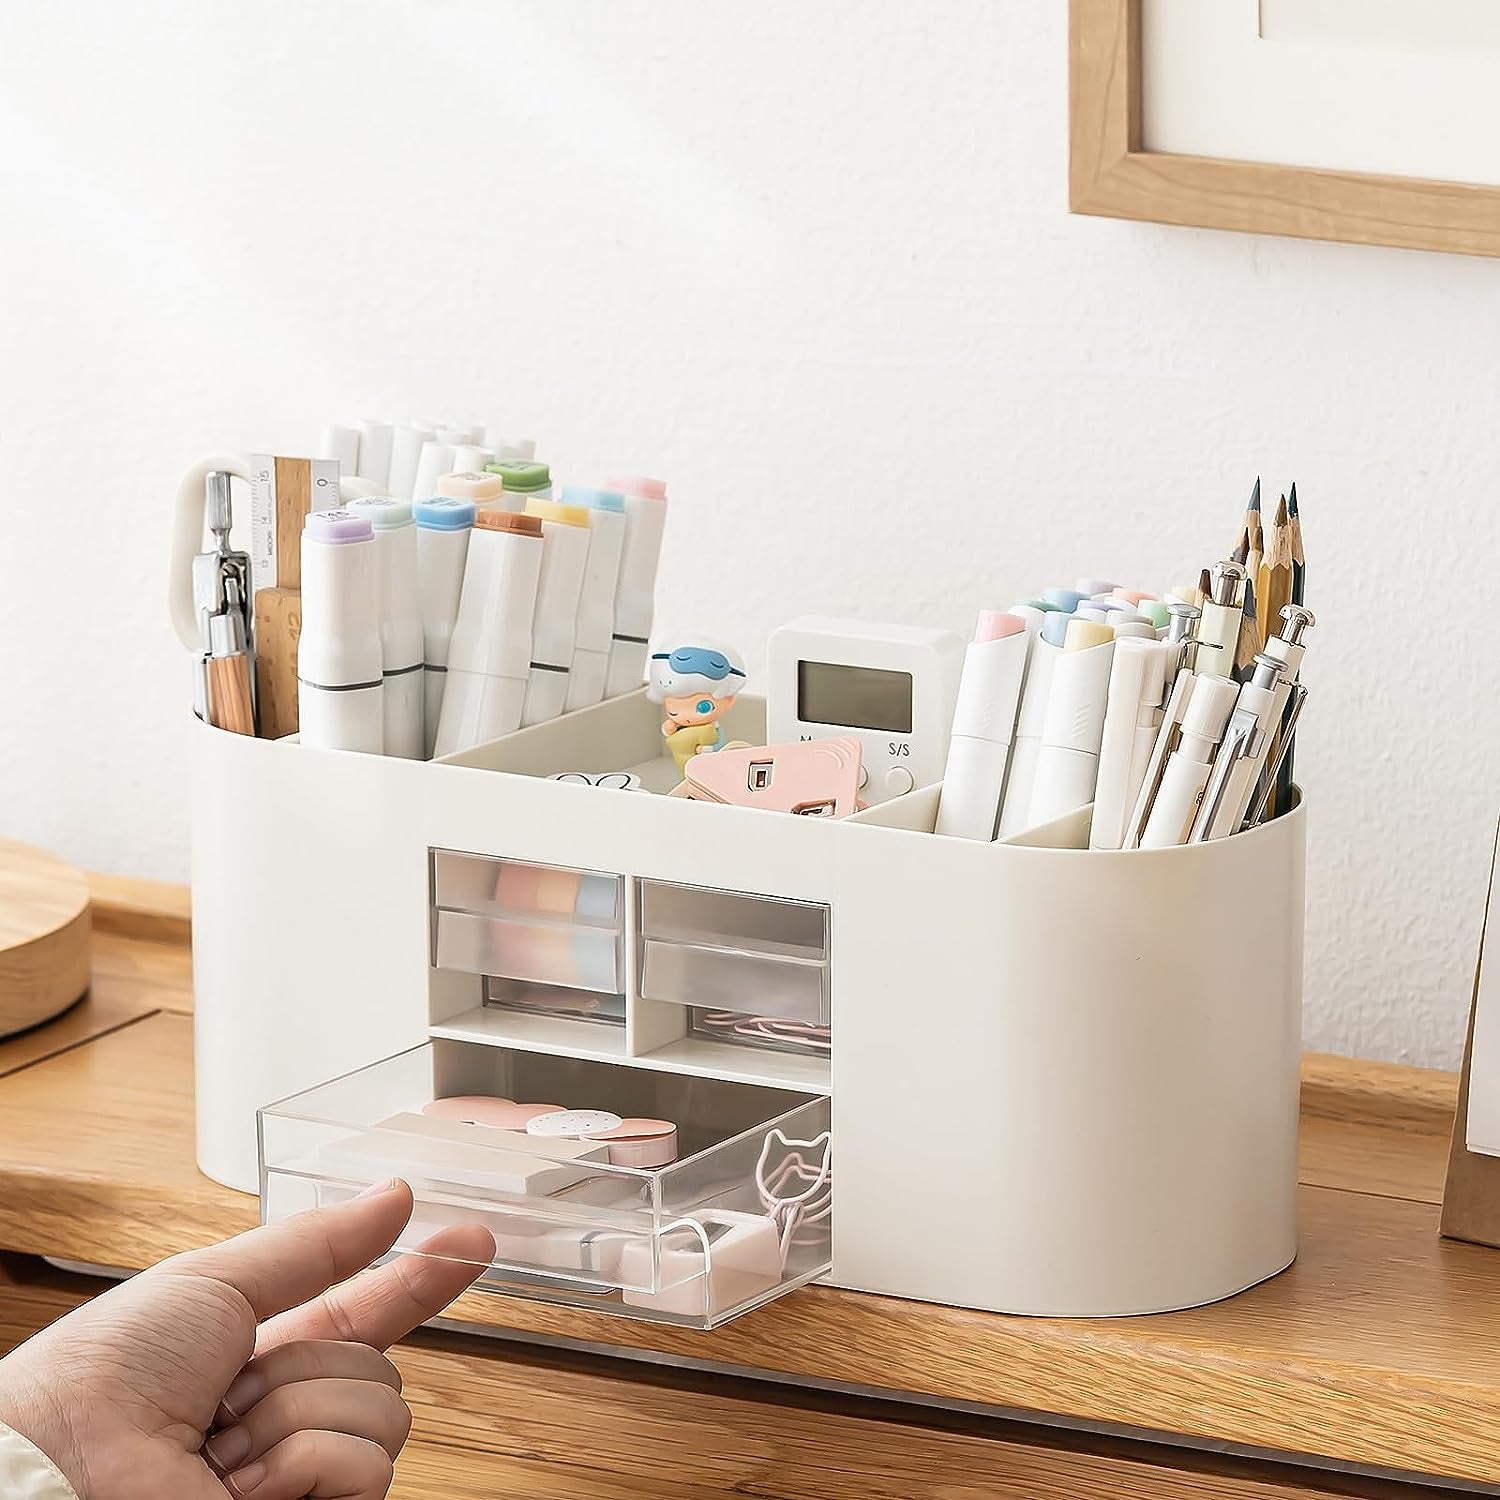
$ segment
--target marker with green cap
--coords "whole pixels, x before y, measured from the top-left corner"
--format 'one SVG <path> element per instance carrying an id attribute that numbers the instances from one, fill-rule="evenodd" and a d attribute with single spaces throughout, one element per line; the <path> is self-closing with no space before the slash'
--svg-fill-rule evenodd
<path id="1" fill-rule="evenodd" d="M 502 461 L 485 465 L 485 472 L 500 476 L 504 483 L 505 507 L 514 513 L 523 513 L 527 502 L 532 499 L 553 499 L 550 471 L 548 464 L 530 461 L 520 462 Z"/>

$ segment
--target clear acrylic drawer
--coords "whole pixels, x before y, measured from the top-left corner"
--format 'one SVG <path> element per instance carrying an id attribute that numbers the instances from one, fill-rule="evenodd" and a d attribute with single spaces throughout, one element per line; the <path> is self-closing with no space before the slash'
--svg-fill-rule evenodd
<path id="1" fill-rule="evenodd" d="M 463 1224 L 483 1250 L 426 1249 L 482 1268 L 481 1289 L 617 1312 L 621 1315 L 710 1328 L 826 1273 L 831 1263 L 832 1170 L 827 1097 L 576 1058 L 550 1056 L 441 1039 L 280 1102 L 260 1112 L 262 1212 L 268 1223 L 311 1206 L 339 1201 L 394 1175 L 410 1182 L 417 1207 L 396 1251 L 423 1251 L 425 1241 Z M 669 1122 L 676 1127 L 676 1159 L 655 1167 L 621 1165 L 633 1154 L 619 1141 L 543 1137 L 489 1123 L 496 1100 L 608 1112 L 630 1124 Z"/>

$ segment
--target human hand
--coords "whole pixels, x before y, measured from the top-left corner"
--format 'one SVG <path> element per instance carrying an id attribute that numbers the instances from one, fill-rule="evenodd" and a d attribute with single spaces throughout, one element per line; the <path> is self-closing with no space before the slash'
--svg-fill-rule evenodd
<path id="1" fill-rule="evenodd" d="M 226 1492 L 240 1500 L 376 1500 L 386 1494 L 410 1421 L 395 1367 L 379 1352 L 440 1311 L 474 1280 L 493 1253 L 493 1240 L 480 1225 L 455 1226 L 421 1247 L 452 1260 L 413 1255 L 355 1276 L 390 1248 L 411 1215 L 412 1195 L 405 1183 L 391 1182 L 337 1207 L 312 1211 L 209 1248 L 174 1257 L 86 1304 L 0 1361 L 0 1418 L 49 1454 L 83 1500 L 224 1500 Z M 230 1471 L 222 1483 L 209 1459 Z"/>

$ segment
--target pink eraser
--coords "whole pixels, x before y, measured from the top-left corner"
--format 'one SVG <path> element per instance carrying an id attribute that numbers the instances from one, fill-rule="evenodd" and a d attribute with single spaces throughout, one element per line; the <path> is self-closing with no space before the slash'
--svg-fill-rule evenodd
<path id="1" fill-rule="evenodd" d="M 982 610 L 979 615 L 974 638 L 975 642 L 986 642 L 1023 633 L 1027 630 L 1026 622 L 1019 616 L 1006 612 Z"/>

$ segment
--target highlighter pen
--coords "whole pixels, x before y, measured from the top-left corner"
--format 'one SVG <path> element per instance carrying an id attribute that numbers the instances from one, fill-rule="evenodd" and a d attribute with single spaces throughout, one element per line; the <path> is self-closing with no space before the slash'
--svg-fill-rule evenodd
<path id="1" fill-rule="evenodd" d="M 522 725 L 531 725 L 552 720 L 564 713 L 568 692 L 570 671 L 575 652 L 577 621 L 590 548 L 590 514 L 586 508 L 534 498 L 527 502 L 525 514 L 542 522 L 544 550 L 534 612 L 532 654 L 523 708 Z"/>
<path id="2" fill-rule="evenodd" d="M 453 448 L 452 467 L 451 472 L 479 472 L 495 460 L 495 454 L 491 449 L 475 444 L 455 444 Z"/>
<path id="3" fill-rule="evenodd" d="M 479 511 L 470 538 L 458 613 L 449 645 L 447 677 L 435 743 L 435 756 L 445 756 L 509 734 L 520 727 L 531 656 L 531 630 L 544 547 L 541 520 L 497 510 Z"/>
<path id="4" fill-rule="evenodd" d="M 533 498 L 552 499 L 553 495 L 549 465 L 528 460 L 508 461 L 503 448 L 500 461 L 486 465 L 486 472 L 503 478 L 506 494 L 506 507 L 518 513 L 523 512 L 527 501 Z"/>
<path id="5" fill-rule="evenodd" d="M 377 565 L 377 592 L 383 655 L 383 753 L 409 759 L 424 759 L 423 708 L 423 636 L 417 576 L 417 536 L 410 502 L 392 497 L 368 497 L 349 501 L 347 510 L 368 520 L 373 530 Z"/>
<path id="6" fill-rule="evenodd" d="M 360 432 L 358 428 L 335 424 L 330 424 L 322 428 L 315 457 L 335 459 L 338 463 L 341 477 L 357 477 L 359 472 L 359 452 Z"/>
<path id="7" fill-rule="evenodd" d="M 496 508 L 508 510 L 517 510 L 506 501 L 503 478 L 490 472 L 456 471 L 439 478 L 434 493 L 439 497 L 447 497 L 465 500 L 473 504 L 476 509 Z"/>
<path id="8" fill-rule="evenodd" d="M 1202 604 L 1202 615 L 1197 634 L 1199 649 L 1195 670 L 1214 675 L 1230 676 L 1235 658 L 1242 618 L 1241 591 L 1246 575 L 1244 567 L 1232 561 L 1216 562 L 1210 571 L 1211 596 Z"/>
<path id="9" fill-rule="evenodd" d="M 1029 823 L 1040 824 L 1093 801 L 1097 777 L 1098 762 L 1114 649 L 1113 633 L 1107 625 L 1076 619 L 1068 624 L 1063 651 L 1057 663 L 1040 743 Z"/>
<path id="10" fill-rule="evenodd" d="M 1185 843 L 1206 784 L 1216 747 L 1222 738 L 1240 689 L 1229 677 L 1197 675 L 1181 722 L 1177 746 L 1168 758 L 1139 843 L 1141 849 L 1170 847 Z"/>
<path id="11" fill-rule="evenodd" d="M 299 734 L 301 745 L 313 749 L 332 749 L 382 754 L 384 741 L 383 666 L 374 535 L 368 518 L 341 509 L 307 514 L 301 538 L 301 630 L 297 654 Z"/>
<path id="12" fill-rule="evenodd" d="M 416 528 L 418 585 L 423 635 L 423 715 L 425 756 L 430 758 L 434 751 L 446 678 L 450 641 L 459 606 L 471 530 L 477 514 L 474 501 L 456 496 L 442 496 L 413 503 L 413 514 Z"/>
<path id="13" fill-rule="evenodd" d="M 626 520 L 624 496 L 616 491 L 578 486 L 563 486 L 562 503 L 588 508 L 590 523 L 590 546 L 578 616 L 575 648 L 565 708 L 570 712 L 599 702 L 604 698 L 614 624 L 616 588 L 625 538 Z"/>
<path id="14" fill-rule="evenodd" d="M 1158 641 L 1157 631 L 1148 621 L 1136 618 L 1123 618 L 1118 615 L 1112 615 L 1107 622 L 1113 629 L 1116 639 L 1130 639 Z"/>
<path id="15" fill-rule="evenodd" d="M 440 479 L 455 470 L 455 446 L 435 440 L 424 441 L 419 454 L 411 494 L 405 498 L 427 498 L 436 494 Z"/>
<path id="16" fill-rule="evenodd" d="M 390 424 L 363 419 L 358 425 L 359 431 L 358 457 L 356 476 L 387 488 L 388 484 L 393 434 L 393 430 Z"/>
<path id="17" fill-rule="evenodd" d="M 1080 591 L 1057 587 L 1045 589 L 1041 599 L 1053 609 L 1065 613 L 1071 613 L 1079 604 L 1087 601 L 1090 596 Z M 1062 645 L 1060 640 L 1057 644 Z"/>
<path id="18" fill-rule="evenodd" d="M 1071 616 L 1056 607 L 1042 616 L 1040 625 L 1033 634 L 1027 619 L 1032 646 L 1014 734 L 997 838 L 1003 839 L 1032 826 L 1030 814 L 1042 733 L 1056 669 Z"/>
<path id="19" fill-rule="evenodd" d="M 616 594 L 614 628 L 605 687 L 606 699 L 638 689 L 644 682 L 648 642 L 653 623 L 655 586 L 667 512 L 666 484 L 662 481 L 638 476 L 607 479 L 607 488 L 622 494 L 625 499 L 626 527 Z"/>
<path id="20" fill-rule="evenodd" d="M 1032 640 L 1024 618 L 996 611 L 981 611 L 973 640 L 966 649 L 935 827 L 936 833 L 985 842 L 995 839 L 1015 724 Z"/>
<path id="21" fill-rule="evenodd" d="M 408 422 L 395 426 L 391 431 L 387 487 L 392 496 L 399 498 L 428 498 L 424 495 L 413 496 L 418 465 L 424 445 L 435 437 L 432 428 L 421 424 Z"/>
<path id="22" fill-rule="evenodd" d="M 1115 850 L 1123 846 L 1128 819 L 1136 804 L 1163 715 L 1168 661 L 1176 654 L 1176 647 L 1154 639 L 1120 639 L 1117 629 L 1117 645 L 1111 669 L 1090 835 L 1090 848 Z"/>

